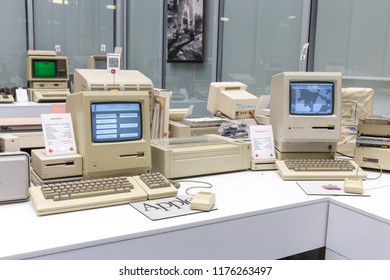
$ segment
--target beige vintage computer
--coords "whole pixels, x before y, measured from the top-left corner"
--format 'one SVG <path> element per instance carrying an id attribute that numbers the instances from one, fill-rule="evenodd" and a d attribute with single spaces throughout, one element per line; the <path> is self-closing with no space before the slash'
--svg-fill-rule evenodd
<path id="1" fill-rule="evenodd" d="M 236 119 L 253 118 L 255 114 L 256 106 L 258 102 L 258 98 L 250 93 L 246 91 L 247 86 L 240 82 L 212 82 L 210 85 L 207 107 L 208 111 L 214 114 L 218 114 L 219 113 L 231 119 Z"/>
<path id="2" fill-rule="evenodd" d="M 49 51 L 29 50 L 27 53 L 27 81 L 29 81 L 29 87 L 28 92 L 30 96 L 30 100 L 37 102 L 58 102 L 65 101 L 66 97 L 70 92 L 68 86 L 69 75 L 68 68 L 68 60 L 66 56 L 57 56 L 56 51 Z"/>
<path id="3" fill-rule="evenodd" d="M 281 171 L 287 171 L 284 160 L 295 159 L 334 159 L 337 147 L 337 143 L 340 139 L 341 113 L 341 96 L 342 80 L 341 73 L 333 72 L 283 72 L 272 77 L 270 103 L 270 120 L 273 130 L 276 151 L 278 160 L 276 164 L 284 179 L 311 179 L 320 178 L 333 179 L 358 176 L 365 177 L 364 173 L 359 167 L 359 172 L 355 171 L 357 167 L 353 161 L 348 162 L 355 165 L 346 167 L 347 173 L 337 172 L 330 167 L 318 167 L 317 170 L 323 172 L 319 175 L 315 172 L 304 173 L 306 167 L 299 172 L 292 174 L 287 174 Z M 316 169 L 314 166 L 307 169 Z"/>
<path id="4" fill-rule="evenodd" d="M 341 112 L 341 73 L 297 72 L 283 72 L 272 77 L 271 85 L 270 108 L 270 120 L 273 127 L 275 146 L 280 153 L 302 153 L 306 152 L 315 153 L 324 153 L 328 154 L 336 151 L 336 146 L 341 134 L 340 130 Z"/>
<path id="5" fill-rule="evenodd" d="M 149 95 L 148 91 L 132 91 L 110 92 L 86 91 L 74 93 L 66 99 L 66 110 L 71 114 L 75 133 L 76 144 L 79 152 L 83 158 L 83 178 L 93 178 L 122 175 L 133 175 L 147 172 L 151 167 L 150 128 L 149 99 Z"/>
<path id="6" fill-rule="evenodd" d="M 71 114 L 77 149 L 82 158 L 82 172 L 83 180 L 75 182 L 60 183 L 66 191 L 53 196 L 56 191 L 56 185 L 45 184 L 44 188 L 40 186 L 31 187 L 30 192 L 32 201 L 38 215 L 44 215 L 127 203 L 151 199 L 175 196 L 178 190 L 164 177 L 160 174 L 151 172 L 150 113 L 149 105 L 150 91 L 138 88 L 128 89 L 129 90 L 80 91 L 69 95 L 66 100 L 66 111 Z M 121 80 L 126 84 L 137 84 L 148 81 L 148 87 L 153 88 L 150 80 L 135 70 L 134 72 L 127 72 L 127 79 Z"/>

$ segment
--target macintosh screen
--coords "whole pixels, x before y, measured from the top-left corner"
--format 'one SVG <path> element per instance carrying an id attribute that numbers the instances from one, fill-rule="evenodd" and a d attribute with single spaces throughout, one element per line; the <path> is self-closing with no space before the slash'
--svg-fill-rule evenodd
<path id="1" fill-rule="evenodd" d="M 334 111 L 334 83 L 332 82 L 311 81 L 309 82 L 301 81 L 297 82 L 291 81 L 290 84 L 290 114 L 295 115 L 332 115 Z"/>
<path id="2" fill-rule="evenodd" d="M 109 102 L 107 103 L 91 103 L 91 118 L 92 138 L 92 142 L 96 143 L 103 142 L 114 142 L 138 140 L 142 139 L 142 119 L 141 102 Z"/>
<path id="3" fill-rule="evenodd" d="M 34 60 L 33 63 L 33 76 L 36 78 L 54 78 L 56 75 L 56 62 L 52 60 Z"/>

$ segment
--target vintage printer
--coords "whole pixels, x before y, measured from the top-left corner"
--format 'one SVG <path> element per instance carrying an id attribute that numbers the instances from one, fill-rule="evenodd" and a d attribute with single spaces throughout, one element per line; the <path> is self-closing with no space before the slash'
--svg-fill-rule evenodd
<path id="1" fill-rule="evenodd" d="M 218 135 L 211 134 L 209 135 L 187 137 L 169 138 L 152 141 L 152 170 L 159 172 L 168 178 L 175 178 L 234 171 L 250 169 L 251 159 L 251 143 Z"/>
<path id="2" fill-rule="evenodd" d="M 379 116 L 368 116 L 362 121 L 364 122 L 358 124 L 358 135 L 356 141 L 356 147 L 354 153 L 354 161 L 363 167 L 375 169 L 390 170 L 390 119 Z"/>

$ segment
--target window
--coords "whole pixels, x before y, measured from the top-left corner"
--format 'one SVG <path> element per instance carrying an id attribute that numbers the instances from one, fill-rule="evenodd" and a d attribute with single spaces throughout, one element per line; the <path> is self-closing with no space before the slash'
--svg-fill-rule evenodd
<path id="1" fill-rule="evenodd" d="M 330 0 L 318 0 L 317 25 L 315 40 L 314 71 L 340 71 L 343 75 L 343 87 L 372 87 L 375 92 L 374 112 L 377 114 L 388 115 L 387 105 L 390 100 L 390 50 L 389 46 L 390 42 L 390 21 L 388 20 L 390 16 L 390 2 L 385 0 L 374 0 L 370 1 L 358 0 L 348 0 L 344 1 Z"/>
<path id="2" fill-rule="evenodd" d="M 134 0 L 128 2 L 127 9 L 127 69 L 131 69 L 138 70 L 152 80 L 154 87 L 162 88 L 162 65 L 161 61 L 163 52 L 161 46 L 162 35 L 163 29 L 162 24 L 163 1 L 147 0 Z"/>
<path id="3" fill-rule="evenodd" d="M 275 0 L 271 1 L 263 0 L 249 0 L 243 1 L 229 0 L 225 0 L 223 7 L 223 15 L 221 19 L 222 40 L 219 47 L 221 53 L 220 78 L 223 81 L 240 81 L 248 86 L 248 91 L 257 96 L 269 93 L 270 82 L 273 75 L 284 71 L 297 71 L 299 68 L 299 58 L 301 46 L 302 15 L 304 0 Z"/>
<path id="4" fill-rule="evenodd" d="M 114 25 L 115 1 L 111 0 L 85 0 L 81 1 L 67 0 L 36 0 L 33 2 L 34 20 L 34 49 L 39 50 L 60 50 L 60 55 L 68 56 L 69 62 L 69 70 L 72 74 L 74 68 L 86 68 L 88 57 L 94 55 L 103 54 L 114 51 Z"/>
<path id="5" fill-rule="evenodd" d="M 26 86 L 26 51 L 27 47 L 26 26 L 26 17 L 25 0 L 16 0 L 12 1 L 0 1 L 0 14 L 1 18 L 0 31 L 1 36 L 0 51 L 0 86 L 11 87 L 22 86 Z"/>

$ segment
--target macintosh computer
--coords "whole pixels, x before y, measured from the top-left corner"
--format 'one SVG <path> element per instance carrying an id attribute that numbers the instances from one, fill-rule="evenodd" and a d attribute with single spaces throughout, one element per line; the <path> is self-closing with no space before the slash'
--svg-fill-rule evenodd
<path id="1" fill-rule="evenodd" d="M 270 103 L 270 120 L 273 130 L 275 146 L 278 160 L 276 164 L 280 172 L 291 169 L 296 171 L 302 168 L 292 165 L 287 167 L 286 163 L 290 164 L 290 160 L 302 159 L 325 159 L 332 162 L 335 156 L 337 145 L 341 135 L 340 129 L 341 117 L 341 73 L 333 72 L 283 72 L 272 77 Z M 309 169 L 323 172 L 319 175 L 315 172 L 308 173 L 309 179 L 320 178 L 332 179 L 358 176 L 365 177 L 364 172 L 353 161 L 340 160 L 336 163 L 345 163 L 347 166 L 337 167 L 305 167 L 294 175 L 283 173 L 285 180 L 291 175 L 291 179 L 303 179 Z M 345 171 L 351 174 L 338 173 L 334 171 Z"/>
<path id="2" fill-rule="evenodd" d="M 43 215 L 126 203 L 158 198 L 173 196 L 177 195 L 177 190 L 161 173 L 151 172 L 151 156 L 149 90 L 134 89 L 132 90 L 97 91 L 84 91 L 76 92 L 68 96 L 66 100 L 66 111 L 71 114 L 77 148 L 82 158 L 82 172 L 83 180 L 71 184 L 66 183 L 66 191 L 55 192 L 55 186 L 38 186 L 30 188 L 30 194 L 38 215 Z M 137 83 L 137 77 L 148 79 L 136 71 L 128 73 L 128 83 Z"/>
<path id="3" fill-rule="evenodd" d="M 147 91 L 129 92 L 115 92 L 117 93 L 89 91 L 74 93 L 67 98 L 66 104 L 67 112 L 71 113 L 75 132 L 76 143 L 79 152 L 83 157 L 83 177 L 87 178 L 96 177 L 101 177 L 117 175 L 132 175 L 147 172 L 151 167 L 150 140 L 149 117 L 149 96 Z"/>
<path id="4" fill-rule="evenodd" d="M 70 92 L 68 86 L 69 75 L 68 68 L 68 60 L 66 56 L 57 56 L 56 51 L 51 51 L 29 50 L 27 53 L 27 79 L 29 82 L 29 87 L 28 91 L 30 96 L 30 100 L 37 102 L 48 102 L 65 101 L 66 97 Z"/>
<path id="5" fill-rule="evenodd" d="M 283 72 L 272 77 L 271 85 L 270 108 L 270 120 L 273 127 L 275 146 L 280 153 L 302 153 L 306 152 L 315 153 L 331 153 L 336 151 L 336 145 L 340 138 L 341 86 L 341 73 L 292 72 Z"/>

